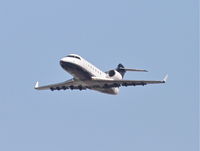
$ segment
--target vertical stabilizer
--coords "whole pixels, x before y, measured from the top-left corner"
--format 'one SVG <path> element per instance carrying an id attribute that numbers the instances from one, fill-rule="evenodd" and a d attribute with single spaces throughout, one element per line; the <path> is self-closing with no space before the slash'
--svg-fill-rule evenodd
<path id="1" fill-rule="evenodd" d="M 123 65 L 122 64 L 118 64 L 117 69 L 116 67 L 116 71 L 118 71 L 122 76 L 123 78 L 124 76 L 126 71 Z"/>

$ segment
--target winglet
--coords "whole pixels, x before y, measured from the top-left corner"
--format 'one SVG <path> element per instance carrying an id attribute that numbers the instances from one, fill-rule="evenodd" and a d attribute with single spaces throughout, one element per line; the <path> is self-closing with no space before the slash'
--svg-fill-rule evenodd
<path id="1" fill-rule="evenodd" d="M 166 75 L 163 80 L 164 84 L 167 80 L 168 78 L 168 75 Z"/>
<path id="2" fill-rule="evenodd" d="M 34 88 L 37 89 L 39 86 L 39 82 L 37 81 Z"/>

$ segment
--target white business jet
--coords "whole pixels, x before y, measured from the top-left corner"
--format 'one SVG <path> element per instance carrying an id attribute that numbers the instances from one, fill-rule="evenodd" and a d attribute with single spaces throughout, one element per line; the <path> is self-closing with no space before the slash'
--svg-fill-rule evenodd
<path id="1" fill-rule="evenodd" d="M 98 91 L 104 93 L 110 94 L 114 94 L 115 95 L 119 93 L 119 87 L 124 86 L 134 86 L 141 85 L 143 86 L 149 84 L 154 84 L 165 83 L 167 79 L 168 75 L 166 75 L 164 79 L 161 81 L 157 81 L 135 80 L 123 80 L 124 75 L 126 71 L 133 71 L 148 72 L 145 70 L 134 69 L 130 69 L 124 68 L 123 64 L 119 64 L 116 69 L 111 70 L 107 72 L 104 72 L 99 69 L 90 63 L 80 56 L 75 54 L 70 54 L 60 60 L 60 64 L 64 70 L 70 73 L 73 77 L 73 78 L 67 81 L 60 83 L 53 84 L 44 86 L 39 86 L 39 82 L 36 82 L 35 89 L 40 90 L 64 90 L 69 89 L 73 90 L 75 89 L 80 90 L 84 90 L 89 89 Z"/>

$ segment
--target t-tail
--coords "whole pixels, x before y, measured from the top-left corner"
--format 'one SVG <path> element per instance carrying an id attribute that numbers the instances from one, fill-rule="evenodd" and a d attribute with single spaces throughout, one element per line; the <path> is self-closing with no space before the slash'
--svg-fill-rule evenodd
<path id="1" fill-rule="evenodd" d="M 127 71 L 131 71 L 144 72 L 149 72 L 147 70 L 139 69 L 135 69 L 125 68 L 122 64 L 118 64 L 118 67 L 117 65 L 116 71 L 118 71 L 122 76 L 123 78 L 126 72 Z"/>

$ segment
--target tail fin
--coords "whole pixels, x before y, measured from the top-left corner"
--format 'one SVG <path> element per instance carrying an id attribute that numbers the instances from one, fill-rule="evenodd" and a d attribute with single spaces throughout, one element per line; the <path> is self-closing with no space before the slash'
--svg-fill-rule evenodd
<path id="1" fill-rule="evenodd" d="M 117 69 L 116 67 L 116 71 L 118 71 L 122 76 L 123 78 L 124 76 L 126 72 L 126 71 L 123 65 L 122 64 L 118 64 Z"/>

